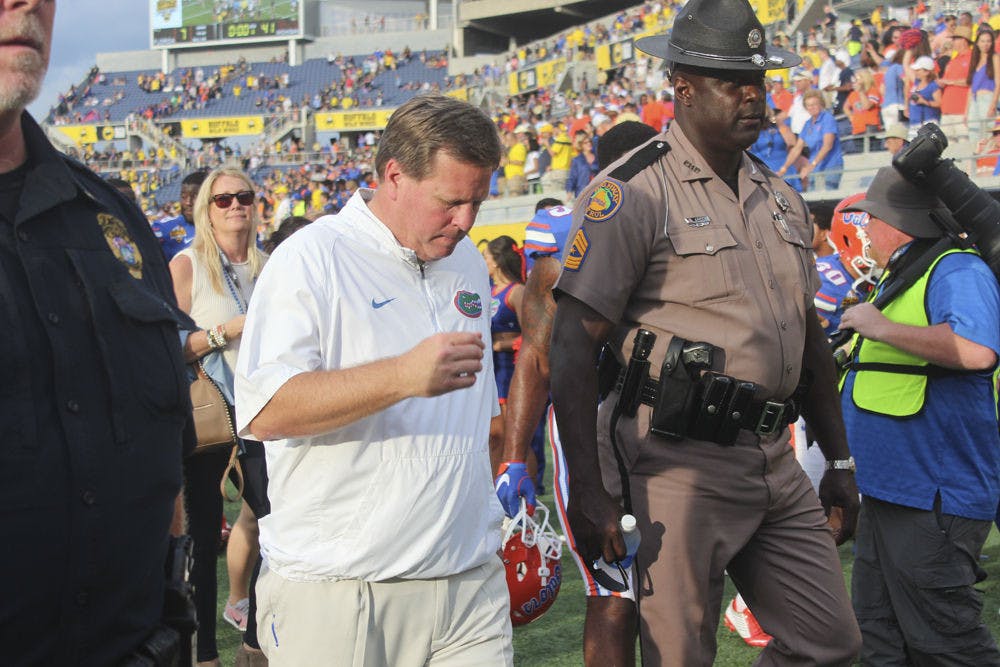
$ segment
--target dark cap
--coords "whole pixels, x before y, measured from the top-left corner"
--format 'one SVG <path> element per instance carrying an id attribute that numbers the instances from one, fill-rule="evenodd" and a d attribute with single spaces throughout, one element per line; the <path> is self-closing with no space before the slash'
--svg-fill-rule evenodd
<path id="1" fill-rule="evenodd" d="M 801 57 L 792 52 L 772 47 L 765 43 L 763 27 L 747 0 L 689 0 L 676 17 L 669 34 L 640 38 L 635 45 L 638 49 L 650 55 L 664 59 L 673 64 L 682 64 L 711 69 L 726 70 L 769 70 L 791 68 L 801 63 Z"/>
<path id="2" fill-rule="evenodd" d="M 943 235 L 942 229 L 929 217 L 932 212 L 944 218 L 950 218 L 951 214 L 938 197 L 925 188 L 919 187 L 904 179 L 894 167 L 883 167 L 878 171 L 868 189 L 864 198 L 843 210 L 848 211 L 863 211 L 912 237 L 919 238 L 937 238 Z"/>

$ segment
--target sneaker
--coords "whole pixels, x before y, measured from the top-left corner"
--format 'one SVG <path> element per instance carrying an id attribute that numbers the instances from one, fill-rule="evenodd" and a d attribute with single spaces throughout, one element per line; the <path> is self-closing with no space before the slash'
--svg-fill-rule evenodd
<path id="1" fill-rule="evenodd" d="M 243 598 L 234 605 L 227 602 L 223 614 L 223 619 L 239 631 L 245 632 L 249 613 L 249 598 Z"/>
<path id="2" fill-rule="evenodd" d="M 771 636 L 764 632 L 749 609 L 744 602 L 741 596 L 737 595 L 727 607 L 724 620 L 729 630 L 737 633 L 748 645 L 756 647 L 764 647 L 770 642 Z"/>

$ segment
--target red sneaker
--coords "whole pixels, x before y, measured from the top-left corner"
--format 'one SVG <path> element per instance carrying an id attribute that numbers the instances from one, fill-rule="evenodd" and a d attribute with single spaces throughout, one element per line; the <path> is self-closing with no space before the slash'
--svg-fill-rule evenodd
<path id="1" fill-rule="evenodd" d="M 756 647 L 764 647 L 770 642 L 771 636 L 764 632 L 750 610 L 744 602 L 741 596 L 737 595 L 727 607 L 724 618 L 726 626 L 729 630 L 737 633 L 748 645 Z"/>

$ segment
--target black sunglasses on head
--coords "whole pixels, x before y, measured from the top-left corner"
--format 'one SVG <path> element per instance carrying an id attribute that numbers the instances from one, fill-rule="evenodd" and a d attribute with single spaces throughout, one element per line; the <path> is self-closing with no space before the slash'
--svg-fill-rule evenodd
<path id="1" fill-rule="evenodd" d="M 255 195 L 250 189 L 236 193 L 222 193 L 214 195 L 211 198 L 217 207 L 221 209 L 226 209 L 231 206 L 234 198 L 240 205 L 248 206 L 254 203 Z"/>

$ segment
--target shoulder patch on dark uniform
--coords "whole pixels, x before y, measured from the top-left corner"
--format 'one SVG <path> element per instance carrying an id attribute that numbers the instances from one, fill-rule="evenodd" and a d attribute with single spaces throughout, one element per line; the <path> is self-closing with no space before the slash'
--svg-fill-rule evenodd
<path id="1" fill-rule="evenodd" d="M 625 162 L 617 167 L 608 174 L 611 178 L 626 182 L 647 167 L 655 162 L 663 155 L 670 151 L 670 145 L 664 140 L 654 140 L 637 151 Z"/>

